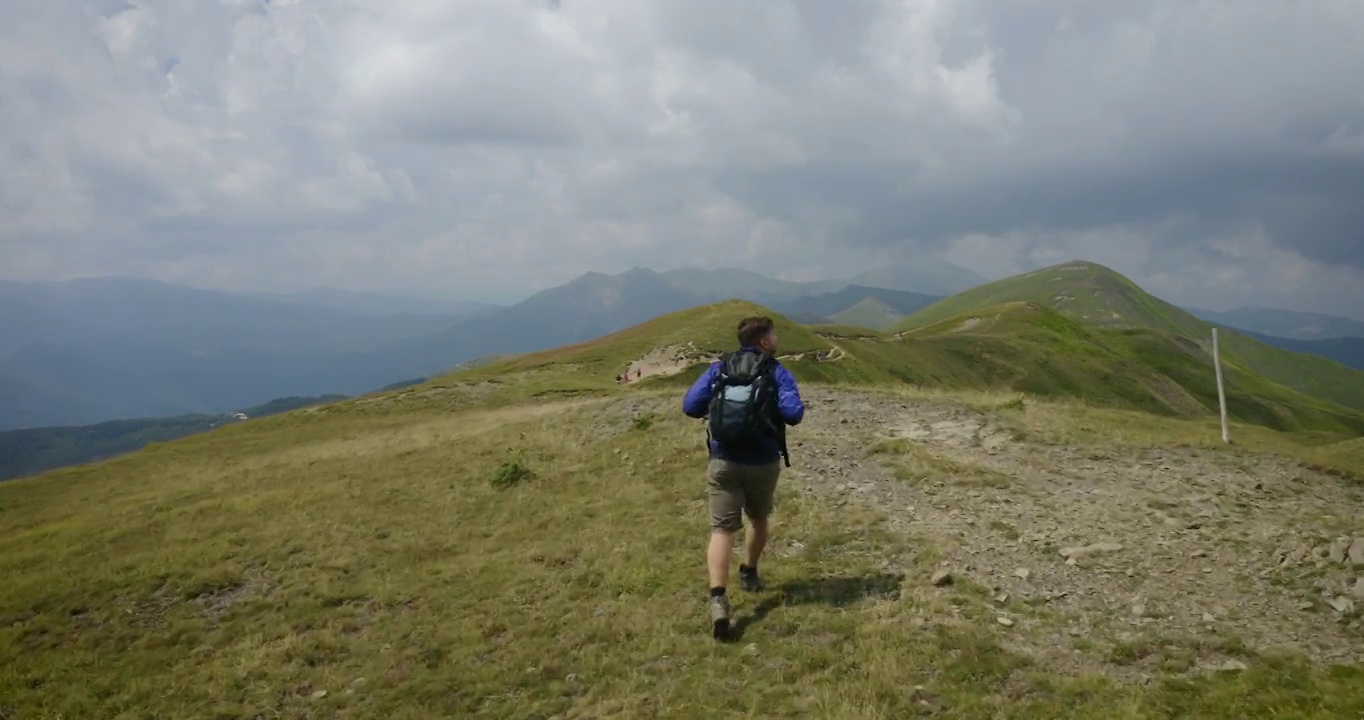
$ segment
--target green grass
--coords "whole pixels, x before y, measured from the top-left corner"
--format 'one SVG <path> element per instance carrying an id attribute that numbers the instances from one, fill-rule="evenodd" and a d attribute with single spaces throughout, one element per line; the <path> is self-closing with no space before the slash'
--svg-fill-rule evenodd
<path id="1" fill-rule="evenodd" d="M 1110 666 L 1165 659 L 1148 683 L 1056 669 L 1016 648 L 1017 628 L 1000 627 L 983 589 L 967 582 L 935 589 L 926 580 L 943 556 L 928 538 L 900 534 L 874 506 L 827 504 L 781 485 L 765 594 L 734 596 L 742 638 L 718 645 L 706 633 L 704 463 L 700 430 L 675 409 L 685 374 L 620 388 L 610 379 L 614 368 L 658 346 L 691 342 L 705 353 L 729 347 L 733 320 L 753 308 L 732 303 L 666 317 L 605 340 L 504 361 L 418 386 L 214 430 L 105 462 L 0 484 L 0 717 L 199 718 L 304 717 L 671 718 L 720 717 L 901 718 L 1359 717 L 1364 711 L 1361 668 L 1317 666 L 1298 658 L 1255 657 L 1244 673 L 1186 674 L 1189 652 L 1175 641 L 1112 651 Z M 791 363 L 801 380 L 910 392 L 907 379 L 933 377 L 1026 439 L 1101 447 L 1215 443 L 1215 422 L 999 392 L 1038 343 L 1053 365 L 1088 347 L 1083 334 L 1043 313 L 1041 326 L 1023 319 L 1008 350 L 924 334 L 897 341 L 825 338 L 782 322 L 784 353 L 843 347 L 845 361 Z M 1236 424 L 1237 452 L 1281 452 L 1353 474 L 1359 443 Z M 913 443 L 893 441 L 870 449 L 902 467 L 902 477 L 1007 485 L 1008 479 L 936 455 Z M 1001 524 L 991 529 L 1006 538 L 1018 530 Z"/>
<path id="2" fill-rule="evenodd" d="M 702 464 L 692 426 L 673 415 L 605 437 L 592 425 L 612 400 L 443 413 L 435 406 L 375 420 L 363 413 L 299 414 L 187 439 L 98 467 L 58 472 L 0 487 L 0 567 L 8 581 L 0 596 L 0 701 L 17 717 L 551 717 L 905 717 L 936 709 L 944 717 L 1302 716 L 1318 707 L 1342 717 L 1364 711 L 1358 668 L 1324 669 L 1296 661 L 1264 660 L 1243 673 L 1125 685 L 1097 675 L 1066 677 L 1008 649 L 1007 632 L 984 617 L 951 620 L 947 607 L 975 608 L 969 592 L 962 605 L 924 582 L 936 556 L 888 532 L 876 512 L 781 496 L 776 542 L 800 539 L 805 547 L 770 562 L 771 593 L 735 597 L 744 630 L 740 642 L 716 645 L 704 631 Z M 509 447 L 526 473 L 510 484 L 489 483 L 507 466 Z"/>
<path id="3" fill-rule="evenodd" d="M 1187 339 L 1210 355 L 1212 325 L 1175 306 L 1146 293 L 1132 281 L 1107 268 L 1092 263 L 1074 262 L 1047 268 L 989 283 L 943 300 L 899 322 L 891 330 L 901 332 L 912 331 L 948 321 L 962 322 L 993 307 L 1010 303 L 1028 302 L 1048 307 L 1090 328 L 1145 329 Z M 1223 358 L 1230 365 L 1309 396 L 1364 411 L 1364 373 L 1324 358 L 1276 348 L 1230 331 L 1220 332 Z"/>
<path id="4" fill-rule="evenodd" d="M 833 340 L 849 352 L 850 360 L 821 378 L 857 384 L 900 383 L 922 388 L 982 391 L 1015 391 L 1042 397 L 1079 400 L 1095 406 L 1141 410 L 1166 417 L 1203 417 L 1217 413 L 1217 393 L 1211 359 L 1198 347 L 1176 335 L 1158 330 L 1091 328 L 1035 303 L 1010 303 L 889 336 Z M 1289 432 L 1317 432 L 1332 440 L 1349 439 L 1364 433 L 1364 413 L 1296 392 L 1234 364 L 1225 368 L 1229 415 L 1235 420 Z"/>

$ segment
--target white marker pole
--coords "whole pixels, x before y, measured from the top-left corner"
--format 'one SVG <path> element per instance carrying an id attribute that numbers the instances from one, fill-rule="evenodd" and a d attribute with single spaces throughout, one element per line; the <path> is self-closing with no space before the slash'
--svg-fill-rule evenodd
<path id="1" fill-rule="evenodd" d="M 1220 362 L 1218 331 L 1215 326 L 1212 330 L 1213 344 L 1213 353 L 1219 399 L 1222 439 L 1224 443 L 1230 443 L 1229 435 L 1227 411 L 1222 366 Z"/>

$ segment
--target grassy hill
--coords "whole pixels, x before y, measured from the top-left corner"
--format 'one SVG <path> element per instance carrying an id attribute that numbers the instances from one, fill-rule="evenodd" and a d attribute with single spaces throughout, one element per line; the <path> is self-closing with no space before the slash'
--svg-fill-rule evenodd
<path id="1" fill-rule="evenodd" d="M 1092 327 L 1119 329 L 1150 329 L 1182 336 L 1203 347 L 1210 347 L 1211 325 L 1186 312 L 1147 293 L 1122 275 L 1094 263 L 1072 262 L 989 283 L 948 298 L 908 317 L 892 329 L 903 332 L 1010 302 L 1032 302 L 1045 306 Z M 1222 352 L 1226 360 L 1273 382 L 1311 396 L 1364 410 L 1364 373 L 1323 358 L 1274 347 L 1229 331 L 1223 333 Z"/>
<path id="2" fill-rule="evenodd" d="M 704 617 L 704 433 L 679 413 L 679 390 L 713 352 L 729 349 L 738 317 L 761 309 L 730 302 L 673 313 L 594 341 L 497 361 L 414 386 L 225 427 L 104 462 L 0 484 L 0 717 L 135 717 L 538 718 L 851 717 L 1358 717 L 1364 710 L 1358 612 L 1342 609 L 1354 571 L 1327 558 L 1335 537 L 1364 535 L 1355 507 L 1364 501 L 1352 440 L 1306 445 L 1298 435 L 1238 425 L 1236 447 L 1220 447 L 1211 419 L 1137 412 L 1155 367 L 1138 362 L 1139 346 L 1095 346 L 1114 339 L 1039 306 L 1006 306 L 967 329 L 955 319 L 896 338 L 854 329 L 806 329 L 777 318 L 783 349 L 808 398 L 807 422 L 792 431 L 792 464 L 781 482 L 764 594 L 735 594 L 739 638 L 723 645 L 709 639 Z M 638 383 L 617 386 L 613 376 L 632 364 L 653 369 Z M 1013 386 L 1057 396 L 1018 395 Z"/>

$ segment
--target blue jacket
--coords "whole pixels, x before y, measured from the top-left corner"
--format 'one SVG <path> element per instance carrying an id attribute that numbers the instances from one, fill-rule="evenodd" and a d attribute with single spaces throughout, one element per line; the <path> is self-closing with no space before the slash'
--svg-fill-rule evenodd
<path id="1" fill-rule="evenodd" d="M 802 421 L 805 409 L 794 376 L 779 363 L 775 363 L 773 374 L 777 387 L 777 408 L 783 422 L 791 427 L 797 425 Z M 736 451 L 722 447 L 718 441 L 712 440 L 710 444 L 710 456 L 742 464 L 765 464 L 777 461 L 781 457 L 779 440 L 774 438 L 760 447 L 746 451 Z M 717 361 L 694 383 L 684 396 L 683 411 L 688 417 L 701 418 L 707 416 L 711 394 L 711 386 L 722 365 Z M 740 352 L 758 352 L 752 348 L 743 348 Z"/>

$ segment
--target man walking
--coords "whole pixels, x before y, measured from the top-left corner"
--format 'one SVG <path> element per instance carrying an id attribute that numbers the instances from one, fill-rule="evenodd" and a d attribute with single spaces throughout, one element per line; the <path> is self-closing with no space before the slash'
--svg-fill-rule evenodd
<path id="1" fill-rule="evenodd" d="M 786 453 L 785 428 L 801 423 L 805 409 L 794 376 L 776 360 L 777 338 L 771 318 L 749 316 L 738 324 L 739 351 L 726 355 L 710 367 L 687 392 L 683 401 L 684 414 L 696 418 L 708 417 L 709 454 L 708 485 L 711 534 L 707 556 L 710 585 L 710 605 L 713 637 L 724 638 L 730 629 L 730 607 L 726 589 L 735 534 L 743 527 L 741 512 L 752 522 L 745 544 L 745 562 L 740 565 L 741 586 L 748 592 L 764 588 L 757 566 L 768 538 L 768 519 L 773 507 L 775 488 Z"/>

